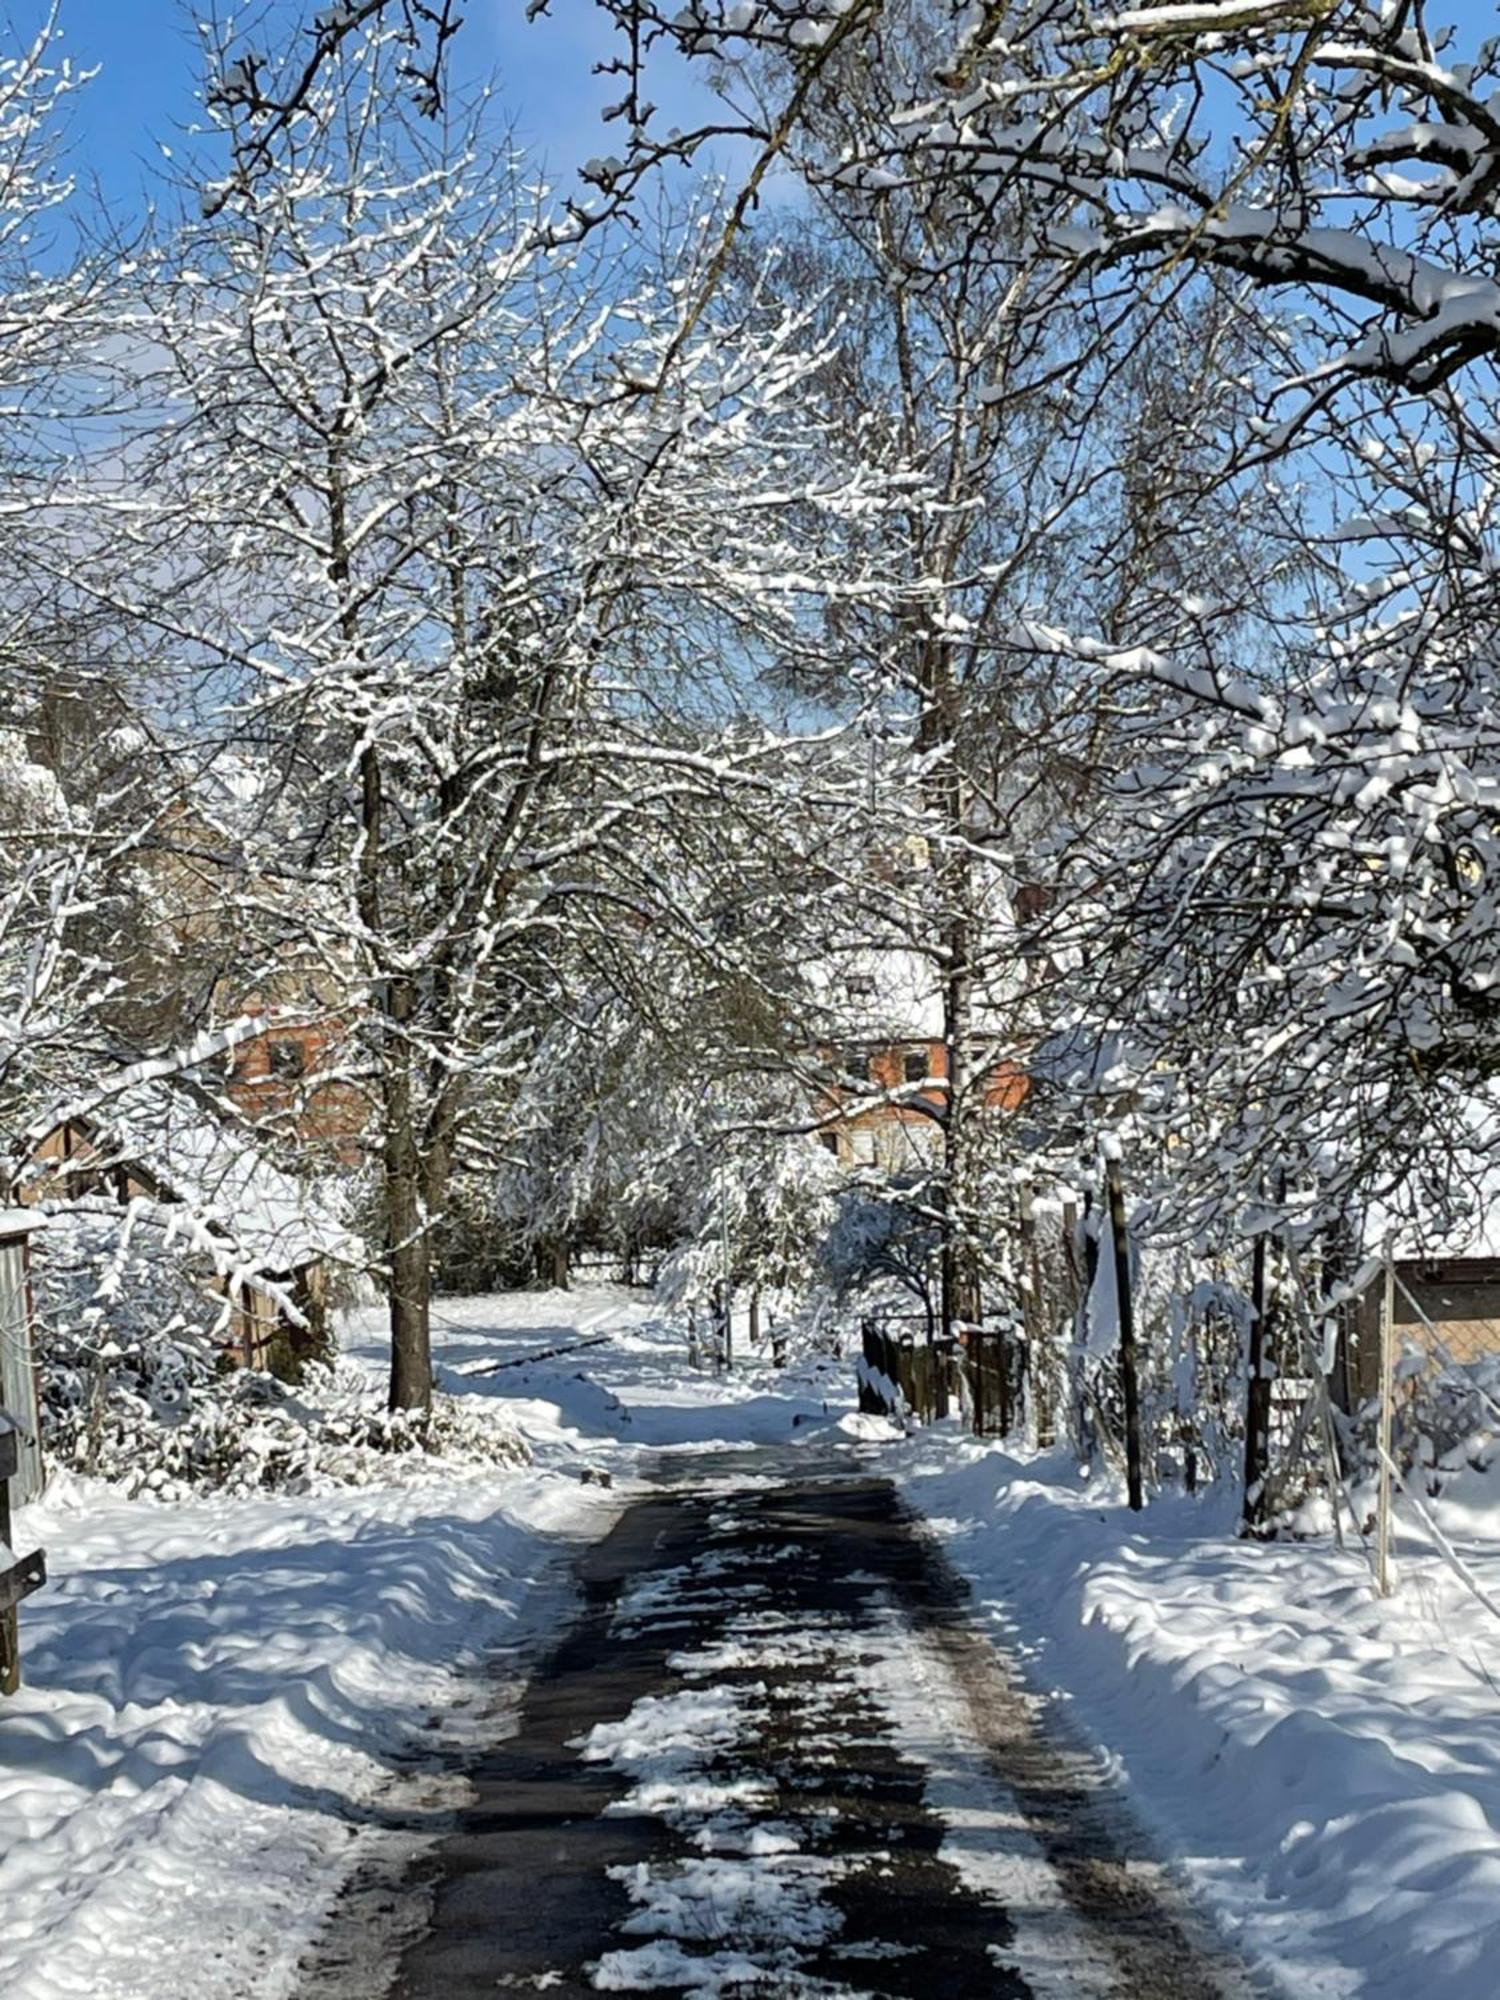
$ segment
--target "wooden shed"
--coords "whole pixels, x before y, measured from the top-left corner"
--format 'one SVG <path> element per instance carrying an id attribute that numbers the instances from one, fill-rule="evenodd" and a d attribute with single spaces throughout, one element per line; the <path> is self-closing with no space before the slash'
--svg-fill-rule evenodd
<path id="1" fill-rule="evenodd" d="M 362 1248 L 349 1230 L 323 1210 L 315 1192 L 282 1170 L 262 1151 L 251 1128 L 226 1123 L 195 1091 L 158 1082 L 125 1092 L 104 1111 L 62 1118 L 37 1138 L 21 1198 L 31 1201 L 149 1203 L 174 1222 L 186 1261 L 204 1266 L 206 1288 L 228 1301 L 225 1352 L 237 1364 L 295 1375 L 324 1345 L 331 1268 L 362 1263 Z"/>
<path id="2" fill-rule="evenodd" d="M 26 1209 L 0 1209 L 0 1410 L 7 1411 L 16 1426 L 17 1464 L 11 1483 L 12 1498 L 21 1505 L 40 1494 L 44 1482 L 38 1378 L 34 1348 L 30 1261 L 30 1237 L 42 1224 L 41 1218 Z"/>
<path id="3" fill-rule="evenodd" d="M 1460 1367 L 1500 1353 L 1500 1257 L 1482 1255 L 1398 1256 L 1395 1261 L 1393 1325 L 1398 1347 L 1416 1347 L 1430 1352 L 1435 1362 L 1448 1358 Z M 1334 1384 L 1338 1398 L 1346 1408 L 1353 1408 L 1380 1391 L 1380 1326 L 1384 1281 L 1378 1274 L 1355 1302 L 1347 1339 L 1341 1342 L 1341 1378 Z"/>

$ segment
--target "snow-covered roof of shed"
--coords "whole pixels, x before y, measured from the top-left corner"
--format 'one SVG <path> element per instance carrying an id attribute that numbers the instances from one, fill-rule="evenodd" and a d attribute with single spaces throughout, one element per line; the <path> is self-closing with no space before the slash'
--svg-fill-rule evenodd
<path id="1" fill-rule="evenodd" d="M 45 1226 L 45 1218 L 38 1215 L 35 1211 L 23 1208 L 0 1208 L 0 1241 L 31 1233 Z"/>
<path id="2" fill-rule="evenodd" d="M 222 1119 L 190 1089 L 156 1080 L 132 1087 L 99 1111 L 90 1121 L 104 1155 L 125 1165 L 134 1164 L 161 1187 L 166 1198 L 181 1203 L 196 1224 L 233 1244 L 244 1262 L 269 1274 L 288 1273 L 325 1258 L 358 1263 L 363 1251 L 354 1233 L 331 1211 L 328 1191 L 295 1178 L 269 1160 L 247 1128 Z"/>

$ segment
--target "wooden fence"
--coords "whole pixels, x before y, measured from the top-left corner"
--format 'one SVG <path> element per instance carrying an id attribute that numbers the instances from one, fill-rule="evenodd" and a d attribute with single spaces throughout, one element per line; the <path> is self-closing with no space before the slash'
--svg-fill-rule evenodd
<path id="1" fill-rule="evenodd" d="M 568 1276 L 571 1283 L 600 1283 L 621 1285 L 639 1289 L 652 1289 L 657 1281 L 663 1254 L 658 1251 L 643 1252 L 634 1257 L 620 1252 L 590 1248 L 571 1251 L 568 1258 Z"/>
<path id="2" fill-rule="evenodd" d="M 867 1318 L 861 1322 L 862 1349 L 858 1367 L 860 1409 L 866 1413 L 892 1415 L 926 1423 L 961 1413 L 976 1436 L 1004 1436 L 1022 1414 L 1024 1392 L 1024 1344 L 1002 1329 L 967 1328 L 950 1339 L 926 1338 L 885 1321 Z"/>

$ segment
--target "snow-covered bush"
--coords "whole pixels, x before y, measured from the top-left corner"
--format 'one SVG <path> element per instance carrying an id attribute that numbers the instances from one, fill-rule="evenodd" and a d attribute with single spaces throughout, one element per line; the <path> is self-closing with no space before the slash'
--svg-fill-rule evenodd
<path id="1" fill-rule="evenodd" d="M 723 1143 L 706 1160 L 687 1234 L 663 1260 L 656 1283 L 656 1294 L 668 1308 L 714 1313 L 726 1276 L 739 1314 L 751 1300 L 761 1343 L 779 1362 L 826 1351 L 838 1345 L 839 1321 L 820 1253 L 837 1213 L 838 1171 L 826 1150 L 807 1139 L 756 1136 L 733 1147 Z"/>
<path id="2" fill-rule="evenodd" d="M 54 1216 L 42 1239 L 33 1274 L 46 1445 L 69 1463 L 83 1463 L 111 1421 L 110 1408 L 130 1406 L 141 1423 L 170 1424 L 185 1410 L 194 1388 L 212 1381 L 219 1372 L 219 1343 L 215 1336 L 225 1308 L 195 1281 L 183 1256 L 166 1244 L 162 1231 L 116 1212 Z"/>
<path id="3" fill-rule="evenodd" d="M 841 1193 L 833 1222 L 823 1245 L 822 1260 L 827 1277 L 840 1300 L 858 1298 L 865 1310 L 920 1311 L 935 1320 L 936 1310 L 933 1287 L 939 1247 L 939 1235 L 930 1205 L 923 1198 L 926 1190 L 893 1183 L 888 1187 L 853 1185 Z"/>
<path id="4" fill-rule="evenodd" d="M 436 1398 L 432 1412 L 388 1411 L 358 1368 L 314 1366 L 296 1389 L 260 1372 L 241 1370 L 189 1387 L 175 1416 L 163 1422 L 145 1398 L 117 1385 L 101 1404 L 96 1421 L 72 1428 L 70 1456 L 67 1430 L 49 1432 L 48 1444 L 62 1463 L 121 1484 L 128 1494 L 173 1500 L 208 1491 L 240 1496 L 271 1490 L 305 1493 L 439 1476 L 459 1467 L 526 1463 L 530 1453 L 520 1437 L 488 1412 L 475 1412 L 449 1399 Z"/>
<path id="5" fill-rule="evenodd" d="M 231 1368 L 221 1342 L 222 1302 L 206 1295 L 159 1229 L 135 1227 L 116 1213 L 54 1218 L 34 1267 L 44 1447 L 52 1464 L 120 1483 L 127 1492 L 171 1499 L 209 1491 L 243 1494 L 271 1489 L 305 1492 L 412 1477 L 454 1466 L 525 1462 L 527 1447 L 503 1422 L 439 1398 L 430 1414 L 386 1411 L 361 1371 L 349 1364 L 311 1363 L 295 1388 L 263 1372 Z"/>
<path id="6" fill-rule="evenodd" d="M 1500 1355 L 1486 1354 L 1467 1362 L 1447 1361 L 1411 1340 L 1396 1362 L 1391 1454 L 1403 1477 L 1428 1494 L 1436 1495 L 1467 1473 L 1487 1474 L 1500 1459 Z M 1341 1424 L 1341 1447 L 1348 1473 L 1357 1492 L 1373 1494 L 1378 1468 L 1379 1399 L 1372 1395 Z"/>

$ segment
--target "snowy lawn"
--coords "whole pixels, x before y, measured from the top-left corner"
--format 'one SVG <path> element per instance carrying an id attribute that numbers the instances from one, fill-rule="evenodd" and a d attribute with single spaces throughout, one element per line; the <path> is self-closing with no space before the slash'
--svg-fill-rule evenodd
<path id="1" fill-rule="evenodd" d="M 440 1386 L 520 1428 L 535 1454 L 531 1466 L 444 1471 L 439 1464 L 393 1465 L 391 1483 L 329 1493 L 160 1503 L 65 1479 L 17 1520 L 17 1546 L 46 1546 L 52 1581 L 22 1609 L 26 1688 L 0 1709 L 0 1990 L 14 2000 L 265 2000 L 295 1991 L 297 1961 L 392 1807 L 439 1825 L 452 1791 L 412 1778 L 435 1749 L 457 1754 L 504 1690 L 496 1665 L 558 1615 L 557 1558 L 609 1526 L 643 1449 L 792 1439 L 824 1428 L 824 1392 L 849 1397 L 848 1369 L 776 1375 L 761 1365 L 722 1379 L 687 1369 L 681 1337 L 648 1326 L 641 1298 L 602 1290 L 439 1302 L 435 1338 Z M 345 1344 L 380 1394 L 385 1349 L 378 1313 L 348 1324 Z M 494 1365 L 603 1334 L 609 1342 L 525 1366 Z M 614 1493 L 579 1478 L 594 1467 L 612 1471 Z"/>
<path id="2" fill-rule="evenodd" d="M 776 1371 L 761 1355 L 742 1354 L 728 1375 L 688 1366 L 682 1329 L 655 1317 L 647 1295 L 583 1288 L 574 1293 L 540 1292 L 439 1301 L 432 1327 L 437 1386 L 444 1394 L 499 1400 L 545 1462 L 596 1464 L 628 1477 L 644 1452 L 727 1449 L 762 1444 L 798 1443 L 832 1435 L 855 1402 L 853 1363 L 816 1359 Z M 385 1343 L 378 1313 L 354 1320 L 346 1331 L 346 1350 L 379 1375 L 384 1368 Z M 606 1331 L 608 1340 L 585 1346 Z"/>
<path id="3" fill-rule="evenodd" d="M 1500 1989 L 1500 1623 L 1407 1522 L 1402 1538 L 1398 1596 L 1378 1602 L 1362 1554 L 1322 1544 L 1240 1544 L 1217 1501 L 1164 1500 L 1133 1517 L 1111 1486 L 1084 1483 L 1059 1455 L 1032 1459 L 935 1430 L 881 1455 L 974 1586 L 980 1612 L 1074 1728 L 1091 1740 L 1233 1938 L 1300 2000 L 1442 1991 L 1446 2000 L 1491 2000 Z M 1491 1597 L 1500 1602 L 1500 1491 L 1476 1477 L 1435 1509 L 1440 1525 Z"/>

